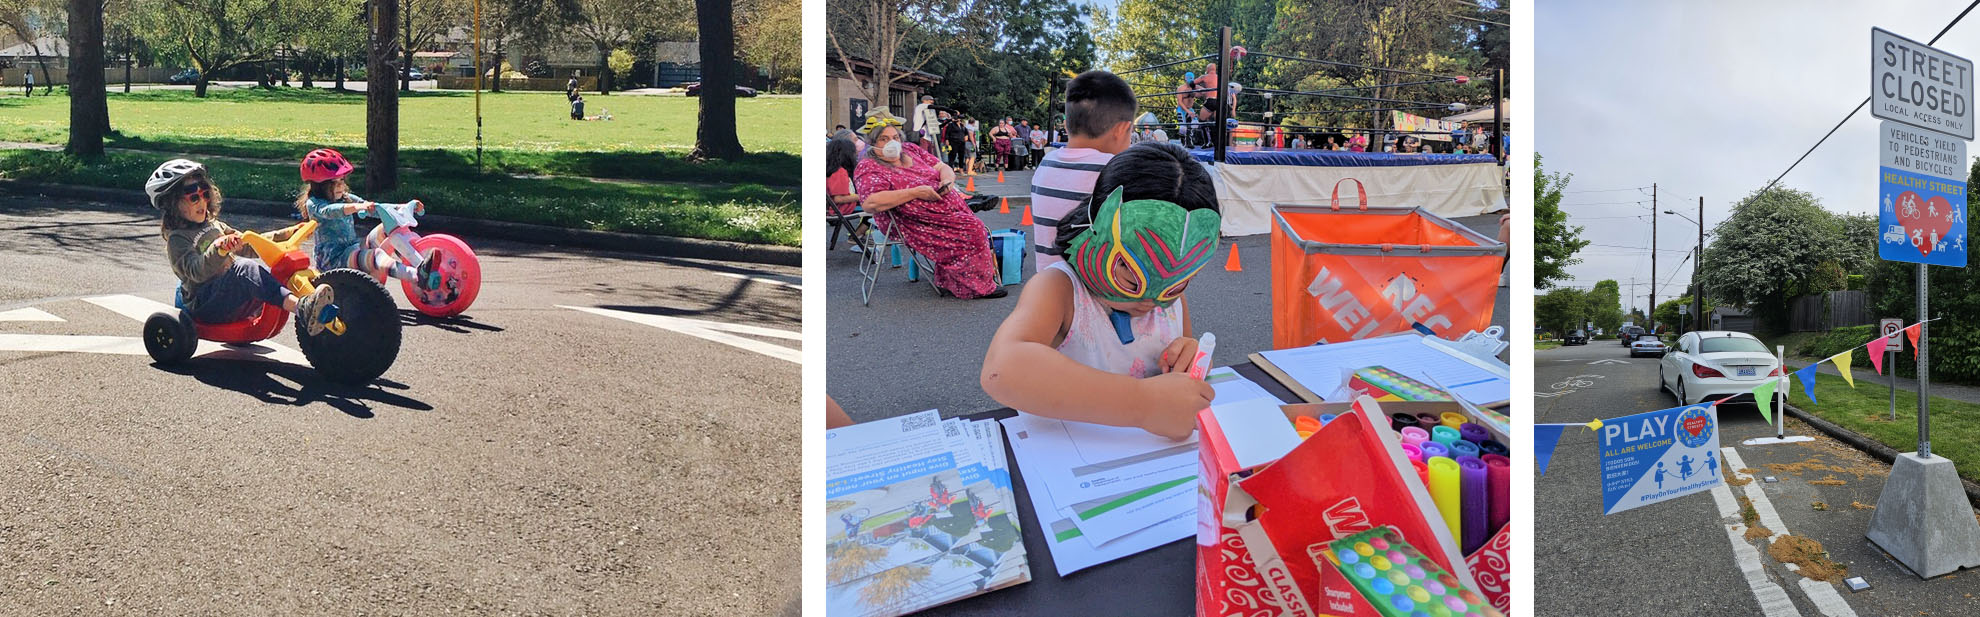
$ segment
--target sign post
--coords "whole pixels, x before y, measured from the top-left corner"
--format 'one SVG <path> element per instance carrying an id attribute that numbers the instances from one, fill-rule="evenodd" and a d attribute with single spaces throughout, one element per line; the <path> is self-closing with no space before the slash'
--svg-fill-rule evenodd
<path id="1" fill-rule="evenodd" d="M 1886 357 L 1884 365 L 1889 367 L 1887 374 L 1890 386 L 1890 410 L 1891 418 L 1894 422 L 1897 418 L 1895 409 L 1896 401 L 1895 388 L 1897 381 L 1897 377 L 1895 373 L 1895 363 L 1897 356 L 1897 350 L 1902 349 L 1902 339 L 1900 335 L 1903 325 L 1903 320 L 1896 318 L 1885 318 L 1880 320 L 1880 333 L 1887 339 L 1885 351 Z"/>
<path id="2" fill-rule="evenodd" d="M 1915 263 L 1919 330 L 1915 347 L 1918 383 L 1918 449 L 1895 457 L 1866 537 L 1922 578 L 1928 579 L 1967 567 L 1980 566 L 1980 523 L 1973 515 L 1951 460 L 1931 455 L 1929 434 L 1928 265 L 1966 267 L 1966 142 L 1974 138 L 1974 64 L 1970 61 L 1876 27 L 1872 29 L 1871 111 L 1883 120 L 1879 157 L 1880 198 L 1879 251 L 1880 259 Z"/>

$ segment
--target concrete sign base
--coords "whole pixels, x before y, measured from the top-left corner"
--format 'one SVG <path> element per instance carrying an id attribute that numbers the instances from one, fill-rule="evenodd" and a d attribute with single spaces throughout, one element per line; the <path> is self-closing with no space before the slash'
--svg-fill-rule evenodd
<path id="1" fill-rule="evenodd" d="M 1964 568 L 1980 566 L 1980 524 L 1967 500 L 1952 460 L 1939 456 L 1921 459 L 1916 452 L 1898 454 L 1880 496 L 1867 535 L 1870 540 L 1922 578 L 1928 579 Z"/>

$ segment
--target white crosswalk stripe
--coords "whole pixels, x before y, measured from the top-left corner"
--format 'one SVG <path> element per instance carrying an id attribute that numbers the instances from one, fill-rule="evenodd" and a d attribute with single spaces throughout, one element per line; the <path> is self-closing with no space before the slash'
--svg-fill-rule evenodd
<path id="1" fill-rule="evenodd" d="M 23 321 L 46 322 L 64 322 L 62 318 L 36 308 L 30 307 L 5 311 L 0 311 L 0 321 Z"/>
<path id="2" fill-rule="evenodd" d="M 801 340 L 801 333 L 761 327 L 647 314 L 601 308 L 559 305 L 558 307 L 622 320 L 663 329 L 739 348 L 795 363 L 801 363 L 801 350 L 747 338 L 738 334 L 787 340 Z"/>
<path id="3" fill-rule="evenodd" d="M 88 353 L 147 356 L 142 339 L 138 336 L 122 336 L 0 333 L 0 351 Z M 230 346 L 208 341 L 199 341 L 194 353 L 196 358 L 266 361 L 309 366 L 308 358 L 293 348 L 270 340 L 251 344 Z M 141 324 L 154 312 L 175 312 L 176 308 L 158 301 L 131 295 L 119 294 L 84 298 L 85 302 L 103 308 Z M 41 309 L 17 309 L 0 315 L 9 315 L 30 310 L 46 317 L 33 319 L 14 319 L 14 321 L 66 321 Z"/>

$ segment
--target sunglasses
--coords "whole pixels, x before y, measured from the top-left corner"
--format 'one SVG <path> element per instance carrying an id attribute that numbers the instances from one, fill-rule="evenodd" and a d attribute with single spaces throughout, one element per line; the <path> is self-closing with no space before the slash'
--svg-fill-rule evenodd
<path id="1" fill-rule="evenodd" d="M 203 199 L 207 197 L 208 193 L 208 185 L 204 183 L 193 183 L 185 185 L 182 189 L 183 196 L 192 197 L 196 196 Z"/>

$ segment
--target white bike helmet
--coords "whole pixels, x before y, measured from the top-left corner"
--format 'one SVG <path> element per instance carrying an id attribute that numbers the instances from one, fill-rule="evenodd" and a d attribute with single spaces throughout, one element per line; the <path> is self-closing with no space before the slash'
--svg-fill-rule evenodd
<path id="1" fill-rule="evenodd" d="M 145 185 L 145 191 L 155 209 L 163 210 L 166 206 L 160 202 L 160 198 L 168 195 L 169 191 L 176 186 L 184 176 L 194 173 L 205 173 L 206 169 L 202 164 L 186 159 L 172 159 L 160 165 L 150 176 Z"/>

